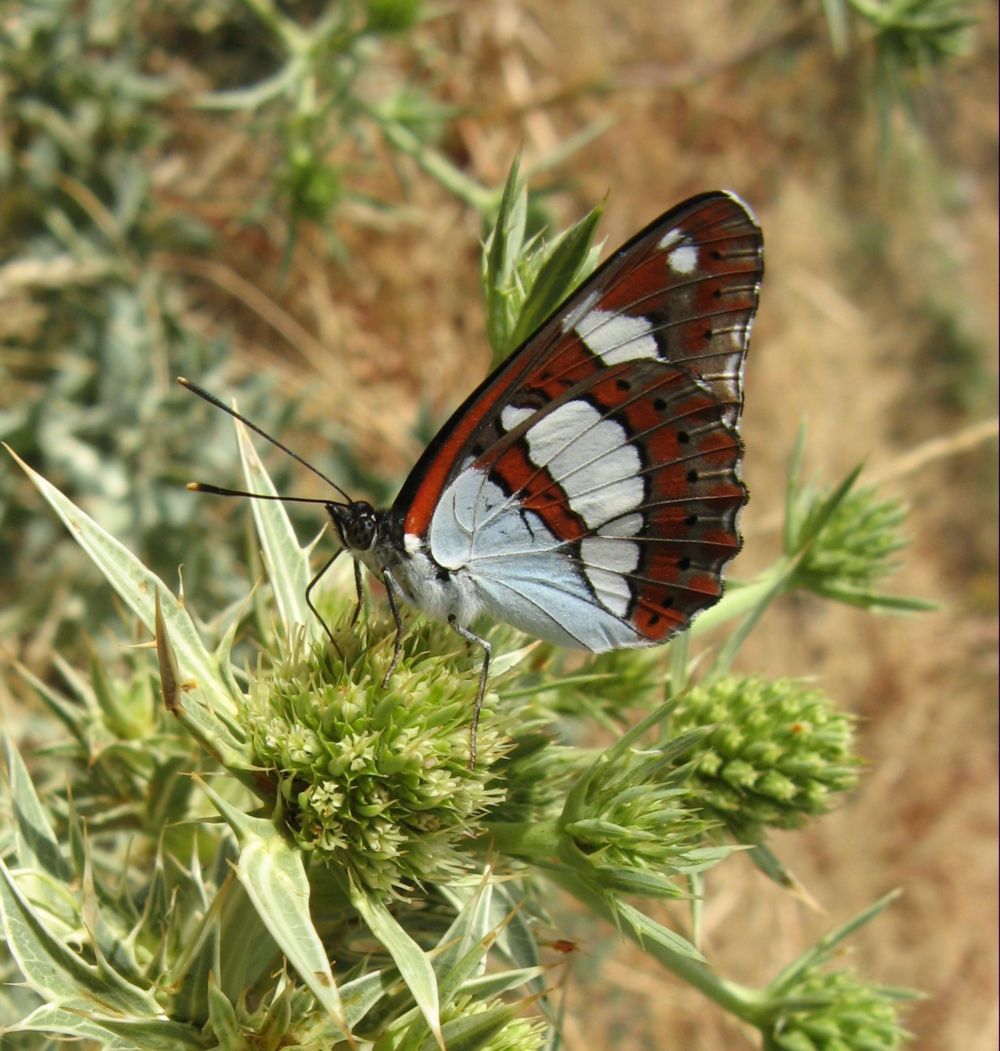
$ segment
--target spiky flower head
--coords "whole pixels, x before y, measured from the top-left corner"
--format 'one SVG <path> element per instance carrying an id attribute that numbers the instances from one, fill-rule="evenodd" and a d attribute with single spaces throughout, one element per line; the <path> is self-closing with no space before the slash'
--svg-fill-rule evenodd
<path id="1" fill-rule="evenodd" d="M 693 687 L 680 700 L 671 722 L 671 731 L 679 733 L 699 727 L 711 727 L 692 752 L 693 782 L 704 792 L 704 808 L 722 818 L 737 835 L 752 842 L 759 839 L 765 827 L 798 828 L 808 817 L 826 812 L 834 805 L 836 795 L 856 785 L 859 760 L 852 751 L 853 718 L 832 708 L 827 696 L 798 680 L 769 681 L 753 677 L 728 677 Z"/>
<path id="2" fill-rule="evenodd" d="M 216 1042 L 216 1048 L 275 1047 L 294 1047 L 302 1051 L 326 1051 L 334 1046 L 339 1033 L 326 1011 L 318 1007 L 311 993 L 284 975 L 279 976 L 277 983 L 268 995 L 250 1004 L 245 993 L 232 1003 L 217 985 L 214 974 L 210 974 L 207 993 L 209 1016 L 207 1031 Z"/>
<path id="3" fill-rule="evenodd" d="M 447 1046 L 459 1046 L 464 1037 L 468 1044 L 484 1051 L 539 1051 L 547 1045 L 547 1027 L 542 1019 L 518 1017 L 516 1005 L 497 999 L 481 1000 L 462 993 L 442 1009 L 443 1030 Z"/>
<path id="4" fill-rule="evenodd" d="M 795 573 L 796 585 L 823 596 L 863 606 L 882 605 L 887 599 L 873 591 L 875 584 L 898 569 L 897 555 L 908 546 L 909 540 L 899 532 L 906 516 L 906 507 L 896 499 L 880 499 L 875 487 L 865 486 L 848 491 L 837 504 L 810 544 L 805 544 L 804 539 L 812 534 L 825 510 L 825 495 L 805 485 L 797 494 L 787 517 L 785 547 L 792 554 L 804 547 L 804 553 Z"/>
<path id="5" fill-rule="evenodd" d="M 853 1048 L 868 1051 L 891 1051 L 902 1046 L 910 1036 L 900 1024 L 898 1013 L 899 1002 L 915 998 L 912 992 L 866 983 L 849 971 L 824 972 L 808 971 L 797 984 L 784 991 L 786 1007 L 765 1035 L 764 1051 L 848 1051 Z"/>
<path id="6" fill-rule="evenodd" d="M 404 657 L 384 690 L 381 685 L 391 653 L 391 637 L 371 638 L 372 630 L 362 624 L 353 636 L 345 636 L 345 660 L 332 659 L 326 645 L 306 645 L 299 638 L 287 648 L 267 674 L 257 675 L 247 695 L 245 717 L 257 762 L 274 778 L 289 827 L 298 846 L 331 864 L 347 870 L 358 885 L 377 894 L 395 893 L 416 881 L 445 879 L 466 867 L 458 845 L 478 831 L 477 821 L 501 796 L 500 790 L 488 786 L 490 765 L 502 754 L 504 735 L 487 699 L 478 731 L 478 763 L 470 770 L 469 731 L 478 677 L 467 661 L 456 659 L 456 637 L 441 625 L 422 625 L 408 636 Z"/>
<path id="7" fill-rule="evenodd" d="M 678 874 L 695 872 L 715 864 L 725 856 L 727 849 L 704 845 L 712 824 L 692 800 L 689 765 L 681 761 L 699 735 L 698 731 L 646 750 L 618 744 L 598 758 L 569 794 L 559 830 L 573 848 L 571 854 L 580 871 L 590 872 L 591 881 L 605 890 L 670 897 L 680 893 L 673 880 Z M 645 723 L 663 718 L 655 712 Z"/>

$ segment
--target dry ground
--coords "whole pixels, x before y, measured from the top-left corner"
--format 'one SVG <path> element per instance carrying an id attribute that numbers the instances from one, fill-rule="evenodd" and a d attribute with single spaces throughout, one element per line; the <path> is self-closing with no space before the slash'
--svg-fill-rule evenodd
<path id="1" fill-rule="evenodd" d="M 894 149 L 880 160 L 875 116 L 856 89 L 863 63 L 832 60 L 821 22 L 778 3 L 622 4 L 582 0 L 464 4 L 424 30 L 438 53 L 443 90 L 466 111 L 447 144 L 449 155 L 483 183 L 498 184 L 519 144 L 529 169 L 590 121 L 611 121 L 605 133 L 540 181 L 561 181 L 550 207 L 565 222 L 607 195 L 603 232 L 612 246 L 688 193 L 731 186 L 753 204 L 766 234 L 767 273 L 747 378 L 746 471 L 753 497 L 745 518 L 746 548 L 734 571 L 747 578 L 775 554 L 785 464 L 801 420 L 809 421 L 807 468 L 830 483 L 859 461 L 911 504 L 911 546 L 890 589 L 940 602 L 939 612 L 901 620 L 808 600 L 788 601 L 768 617 L 742 655 L 741 668 L 777 675 L 810 675 L 862 721 L 860 747 L 869 764 L 862 787 L 840 812 L 777 845 L 827 914 L 821 915 L 774 891 L 744 862 L 732 861 L 710 877 L 704 950 L 731 976 L 759 984 L 830 926 L 844 920 L 893 886 L 905 888 L 903 900 L 854 940 L 854 961 L 863 974 L 930 994 L 906 1016 L 920 1049 L 996 1048 L 997 913 L 995 444 L 973 428 L 994 414 L 997 263 L 996 7 L 984 4 L 974 52 L 937 77 L 920 107 L 923 138 L 897 123 Z M 242 368 L 277 367 L 290 389 L 310 384 L 313 411 L 336 417 L 370 459 L 400 477 L 418 452 L 410 427 L 425 404 L 441 419 L 488 366 L 478 275 L 478 219 L 425 177 L 402 187 L 389 164 L 368 174 L 369 188 L 411 205 L 407 217 L 374 223 L 370 213 L 346 205 L 337 226 L 353 255 L 344 267 L 329 262 L 315 234 L 300 241 L 290 282 L 278 284 L 278 258 L 253 253 L 237 223 L 252 182 L 266 179 L 268 158 L 238 153 L 241 131 L 206 127 L 189 129 L 194 164 L 168 189 L 196 196 L 210 184 L 220 225 L 232 238 L 214 274 L 191 277 L 219 327 L 238 331 Z M 579 939 L 567 988 L 566 1046 L 572 1050 L 754 1047 L 754 1037 L 606 930 L 568 914 L 558 936 Z M 960 326 L 974 350 L 955 366 L 945 317 Z M 248 299 L 223 288 L 234 273 L 257 289 Z"/>

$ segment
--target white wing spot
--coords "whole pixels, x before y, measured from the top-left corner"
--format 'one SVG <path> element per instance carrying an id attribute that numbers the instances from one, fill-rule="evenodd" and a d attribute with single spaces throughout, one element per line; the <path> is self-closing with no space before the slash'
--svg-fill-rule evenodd
<path id="1" fill-rule="evenodd" d="M 590 567 L 621 573 L 632 572 L 638 566 L 640 554 L 639 545 L 633 541 L 596 537 L 587 537 L 581 541 L 581 560 Z"/>
<path id="2" fill-rule="evenodd" d="M 536 409 L 519 407 L 508 405 L 502 409 L 500 420 L 503 430 L 508 432 L 512 430 L 526 419 L 530 418 L 535 413 Z"/>
<path id="3" fill-rule="evenodd" d="M 658 243 L 658 249 L 665 250 L 680 241 L 683 236 L 682 232 L 677 228 L 673 228 L 664 235 Z"/>
<path id="4" fill-rule="evenodd" d="M 638 513 L 632 513 L 606 523 L 597 530 L 599 536 L 606 537 L 631 537 L 637 535 L 643 527 L 643 516 Z"/>
<path id="5" fill-rule="evenodd" d="M 695 270 L 698 260 L 697 249 L 691 245 L 683 245 L 668 253 L 666 261 L 669 268 L 676 273 L 684 275 L 690 274 Z"/>
<path id="6" fill-rule="evenodd" d="M 593 309 L 575 325 L 576 332 L 591 352 L 599 356 L 607 366 L 614 365 L 622 362 L 646 358 L 656 359 L 659 355 L 655 338 L 651 335 L 652 325 L 645 317 Z"/>
<path id="7" fill-rule="evenodd" d="M 563 404 L 543 418 L 526 432 L 530 460 L 539 468 L 547 468 L 554 481 L 561 486 L 573 511 L 581 517 L 591 529 L 633 511 L 642 501 L 644 496 L 640 457 L 620 424 L 611 420 L 602 419 L 597 409 L 585 401 L 575 400 Z"/>
<path id="8" fill-rule="evenodd" d="M 622 574 L 632 572 L 639 564 L 639 546 L 634 542 L 595 538 L 586 538 L 581 543 L 581 560 L 584 564 L 585 572 L 599 600 L 610 610 L 619 616 L 626 616 L 631 595 L 631 591 L 627 580 Z"/>

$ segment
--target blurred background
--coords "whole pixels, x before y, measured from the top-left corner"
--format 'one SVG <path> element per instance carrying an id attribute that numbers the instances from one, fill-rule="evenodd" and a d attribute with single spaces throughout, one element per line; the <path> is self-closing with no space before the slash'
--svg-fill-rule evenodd
<path id="1" fill-rule="evenodd" d="M 522 149 L 535 227 L 562 228 L 602 199 L 608 249 L 689 194 L 733 188 L 754 207 L 766 235 L 766 275 L 747 374 L 745 550 L 731 571 L 746 580 L 779 553 L 786 465 L 800 425 L 807 425 L 805 471 L 828 486 L 864 459 L 866 480 L 908 503 L 910 539 L 891 590 L 937 602 L 938 611 L 904 618 L 873 615 L 808 597 L 784 600 L 742 650 L 741 671 L 810 676 L 861 721 L 862 787 L 841 811 L 774 844 L 820 908 L 780 894 L 740 858 L 709 875 L 704 950 L 727 976 L 760 985 L 824 931 L 896 886 L 906 894 L 851 944 L 870 979 L 927 992 L 905 1015 L 921 1049 L 997 1047 L 996 383 L 997 379 L 997 5 L 934 0 L 703 0 L 698 4 L 621 4 L 598 0 L 483 0 L 451 5 L 411 0 L 165 0 L 33 0 L 0 10 L 0 436 L 173 584 L 181 564 L 187 601 L 206 619 L 241 597 L 256 574 L 244 511 L 184 491 L 188 479 L 240 484 L 231 422 L 174 384 L 181 373 L 227 397 L 356 495 L 387 503 L 430 436 L 488 369 L 479 250 L 513 156 Z M 95 571 L 9 460 L 0 470 L 0 702 L 6 723 L 30 740 L 36 711 L 11 662 L 49 678 L 60 663 L 119 649 L 130 627 Z M 753 1036 L 595 921 L 565 909 L 551 937 L 575 942 L 565 977 L 567 1049 L 705 1048 L 753 1047 Z M 306 472 L 276 456 L 268 460 L 284 492 L 323 496 Z"/>

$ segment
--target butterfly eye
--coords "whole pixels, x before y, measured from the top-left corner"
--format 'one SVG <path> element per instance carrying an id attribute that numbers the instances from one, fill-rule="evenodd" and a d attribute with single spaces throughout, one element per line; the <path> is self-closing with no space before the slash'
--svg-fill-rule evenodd
<path id="1" fill-rule="evenodd" d="M 352 551 L 368 551 L 373 545 L 377 535 L 377 515 L 372 505 L 364 501 L 355 501 L 347 505 L 340 504 L 330 505 L 329 510 L 343 544 Z"/>

